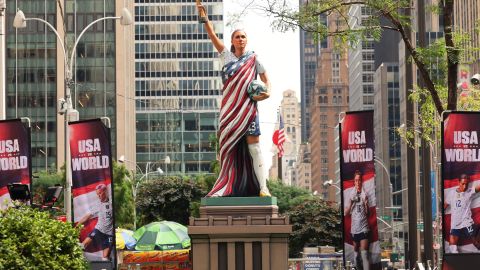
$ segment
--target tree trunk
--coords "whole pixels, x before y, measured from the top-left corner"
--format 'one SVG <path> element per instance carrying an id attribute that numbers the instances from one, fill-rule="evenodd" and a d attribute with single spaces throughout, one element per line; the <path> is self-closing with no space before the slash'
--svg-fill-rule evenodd
<path id="1" fill-rule="evenodd" d="M 448 91 L 447 110 L 456 110 L 457 106 L 457 75 L 459 59 L 459 49 L 454 47 L 455 45 L 453 39 L 453 10 L 454 0 L 445 0 L 443 12 L 445 40 L 447 55 L 447 83 Z"/>

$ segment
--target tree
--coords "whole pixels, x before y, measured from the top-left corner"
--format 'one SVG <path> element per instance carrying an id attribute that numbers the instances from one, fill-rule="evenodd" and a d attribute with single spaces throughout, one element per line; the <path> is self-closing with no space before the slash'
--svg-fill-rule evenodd
<path id="1" fill-rule="evenodd" d="M 182 178 L 176 177 L 163 177 L 156 179 L 151 179 L 147 182 L 144 182 L 139 186 L 137 198 L 138 215 L 141 223 L 146 224 L 156 221 L 165 220 L 174 221 L 183 224 L 188 224 L 191 213 L 191 202 L 198 202 L 206 194 L 201 185 L 189 178 Z"/>
<path id="2" fill-rule="evenodd" d="M 279 213 L 284 213 L 288 211 L 298 205 L 304 202 L 304 201 L 313 197 L 309 190 L 293 186 L 288 186 L 279 181 L 273 180 L 267 181 L 267 185 L 272 195 L 277 198 L 277 204 L 279 208 Z"/>
<path id="3" fill-rule="evenodd" d="M 436 80 L 435 76 L 438 65 L 433 66 L 428 64 L 428 59 L 425 54 L 426 47 L 419 47 L 411 37 L 411 24 L 410 11 L 415 8 L 410 0 L 320 0 L 308 1 L 299 8 L 292 8 L 285 5 L 285 1 L 273 0 L 266 0 L 266 5 L 258 6 L 274 18 L 273 27 L 282 31 L 299 28 L 321 39 L 331 36 L 337 44 L 355 46 L 364 39 L 373 37 L 379 39 L 383 31 L 395 31 L 399 33 L 407 51 L 416 65 L 423 81 L 425 88 L 437 114 L 441 115 L 444 110 L 457 110 L 457 73 L 459 62 L 470 53 L 463 48 L 469 43 L 470 38 L 466 35 L 458 36 L 453 30 L 453 14 L 454 0 L 445 0 L 436 6 L 430 6 L 427 11 L 439 14 L 443 19 L 444 39 L 440 48 L 438 42 L 435 46 L 440 49 L 442 64 L 446 70 L 446 77 Z M 363 27 L 352 28 L 349 22 L 348 9 L 354 5 L 362 5 L 373 12 L 365 19 L 358 18 Z M 339 14 L 343 22 L 343 26 L 332 31 L 318 18 L 322 15 L 328 15 L 333 13 Z M 380 18 L 384 18 L 390 23 L 382 24 Z M 443 91 L 447 92 L 442 100 Z"/>
<path id="4" fill-rule="evenodd" d="M 131 177 L 129 172 L 125 165 L 113 161 L 113 176 L 114 192 L 113 190 L 114 197 L 113 204 L 114 202 L 115 220 L 115 227 L 127 228 L 128 229 L 133 229 L 134 225 L 134 215 L 132 215 L 135 204 L 133 199 L 132 184 Z"/>
<path id="5" fill-rule="evenodd" d="M 0 212 L 0 269 L 87 269 L 87 265 L 84 259 L 82 250 L 78 244 L 79 229 L 73 228 L 70 223 L 66 223 L 51 219 L 49 214 L 29 207 L 21 207 L 15 208 L 13 207 Z"/>
<path id="6" fill-rule="evenodd" d="M 342 233 L 340 216 L 341 217 L 339 210 L 333 207 L 328 203 L 316 197 L 314 197 L 304 201 L 285 213 L 290 217 L 290 221 L 293 227 L 293 231 L 289 240 L 289 257 L 298 257 L 304 246 L 312 245 L 316 246 L 327 245 L 336 247 L 338 249 L 342 249 Z"/>

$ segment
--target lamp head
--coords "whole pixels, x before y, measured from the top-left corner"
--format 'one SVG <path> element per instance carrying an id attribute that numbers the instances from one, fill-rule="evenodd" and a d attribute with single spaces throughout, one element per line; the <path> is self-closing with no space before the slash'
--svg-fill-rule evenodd
<path id="1" fill-rule="evenodd" d="M 129 25 L 133 24 L 133 21 L 132 16 L 128 9 L 123 7 L 120 19 L 120 24 L 123 25 Z"/>
<path id="2" fill-rule="evenodd" d="M 19 9 L 16 14 L 13 21 L 13 26 L 16 28 L 26 28 L 26 19 L 24 13 Z"/>
<path id="3" fill-rule="evenodd" d="M 471 83 L 476 86 L 479 85 L 480 85 L 480 74 L 474 74 L 471 78 Z"/>
<path id="4" fill-rule="evenodd" d="M 122 155 L 118 158 L 118 162 L 123 163 L 125 162 L 125 157 L 126 156 Z"/>
<path id="5" fill-rule="evenodd" d="M 326 181 L 322 184 L 326 187 L 331 186 L 333 184 L 333 180 L 331 179 Z"/>

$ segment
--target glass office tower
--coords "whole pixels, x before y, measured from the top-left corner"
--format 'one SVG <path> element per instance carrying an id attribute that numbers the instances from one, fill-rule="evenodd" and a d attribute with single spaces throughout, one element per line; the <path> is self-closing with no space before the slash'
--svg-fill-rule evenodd
<path id="1" fill-rule="evenodd" d="M 119 14 L 124 5 L 113 0 L 97 1 L 92 0 L 80 1 L 52 1 L 44 0 L 14 1 L 7 0 L 6 51 L 6 119 L 28 117 L 32 123 L 32 155 L 33 171 L 43 170 L 60 167 L 64 164 L 65 152 L 65 117 L 57 114 L 57 99 L 65 97 L 65 55 L 53 31 L 40 21 L 27 21 L 27 28 L 15 29 L 12 23 L 17 9 L 21 9 L 27 18 L 39 18 L 47 21 L 56 29 L 64 43 L 69 58 L 76 39 L 87 25 L 97 19 Z M 133 96 L 134 72 L 126 63 L 133 64 L 133 26 L 121 27 L 117 21 L 110 19 L 94 24 L 79 40 L 74 56 L 72 96 L 73 107 L 79 111 L 80 120 L 103 117 L 110 117 L 113 152 L 133 157 L 133 141 L 129 143 L 129 138 L 136 138 L 133 127 L 127 135 L 127 127 L 134 126 L 134 117 L 125 117 L 128 113 L 133 116 Z M 132 2 L 129 10 L 133 10 Z"/>
<path id="2" fill-rule="evenodd" d="M 218 121 L 222 83 L 220 73 L 222 67 L 216 51 L 213 47 L 202 24 L 198 23 L 195 1 L 169 0 L 135 0 L 135 78 L 136 126 L 137 138 L 136 157 L 137 165 L 146 172 L 159 169 L 168 174 L 188 174 L 211 173 L 210 164 L 216 157 L 216 150 L 211 141 L 215 136 L 218 129 Z M 223 40 L 223 4 L 221 0 L 212 0 L 204 3 L 217 35 Z"/>

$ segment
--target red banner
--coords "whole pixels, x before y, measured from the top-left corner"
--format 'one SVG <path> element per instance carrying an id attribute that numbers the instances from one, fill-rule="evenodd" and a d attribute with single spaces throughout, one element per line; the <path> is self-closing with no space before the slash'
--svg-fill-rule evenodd
<path id="1" fill-rule="evenodd" d="M 472 112 L 452 112 L 446 116 L 443 123 L 442 146 L 442 152 L 443 200 L 444 204 L 443 219 L 444 253 L 448 254 L 461 253 L 480 253 L 480 195 L 478 194 L 480 190 L 480 148 L 478 135 L 480 135 L 480 113 Z"/>
<path id="2" fill-rule="evenodd" d="M 358 268 L 365 268 L 369 265 L 368 269 L 381 269 L 381 253 L 376 216 L 374 147 L 373 111 L 360 111 L 358 112 L 347 112 L 341 124 L 340 131 L 340 156 L 341 184 L 343 193 L 342 198 L 343 221 L 344 229 L 344 260 L 349 261 Z"/>
<path id="3" fill-rule="evenodd" d="M 75 226 L 84 225 L 80 235 L 80 241 L 84 249 L 84 253 L 88 261 L 103 261 L 107 260 L 112 261 L 114 258 L 114 250 L 115 246 L 114 239 L 113 195 L 112 172 L 110 131 L 99 119 L 70 123 L 69 128 L 71 161 L 73 202 L 73 215 Z"/>
<path id="4" fill-rule="evenodd" d="M 10 201 L 10 196 L 7 187 L 8 184 L 15 183 L 19 183 L 31 185 L 31 155 L 30 151 L 31 147 L 30 138 L 30 128 L 24 125 L 19 118 L 12 120 L 6 120 L 0 121 L 0 209 L 6 208 Z"/>

